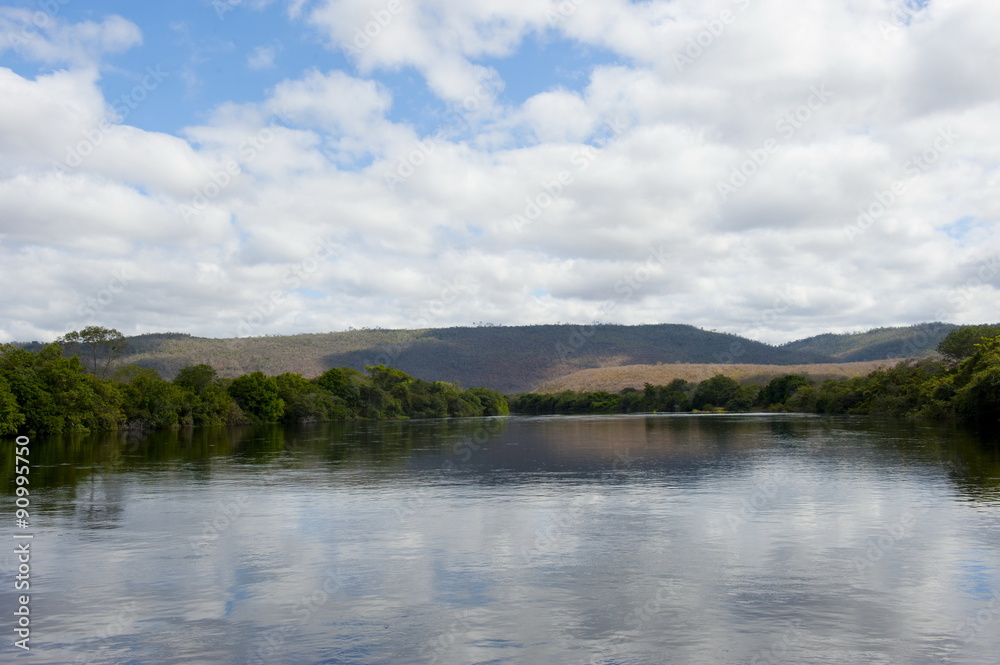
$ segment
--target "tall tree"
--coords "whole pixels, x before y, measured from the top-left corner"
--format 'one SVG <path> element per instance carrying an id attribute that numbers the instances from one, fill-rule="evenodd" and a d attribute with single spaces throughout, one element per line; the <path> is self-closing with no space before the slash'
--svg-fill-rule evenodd
<path id="1" fill-rule="evenodd" d="M 991 338 L 1000 333 L 1000 324 L 985 324 L 979 325 L 962 326 L 950 332 L 936 349 L 954 363 L 960 362 L 972 356 L 977 352 L 979 344 L 986 338 Z"/>
<path id="2" fill-rule="evenodd" d="M 112 363 L 120 357 L 128 348 L 128 343 L 124 335 L 116 329 L 105 328 L 98 326 L 89 326 L 79 331 L 73 331 L 56 340 L 77 355 L 83 354 L 89 364 L 89 368 L 93 374 L 103 378 L 107 378 Z"/>

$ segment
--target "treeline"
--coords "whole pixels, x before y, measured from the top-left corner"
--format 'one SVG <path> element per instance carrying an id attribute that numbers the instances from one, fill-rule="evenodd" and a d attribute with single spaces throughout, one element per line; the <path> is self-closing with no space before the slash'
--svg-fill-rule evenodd
<path id="1" fill-rule="evenodd" d="M 569 391 L 555 394 L 522 394 L 510 399 L 512 412 L 527 414 L 558 414 L 715 411 L 743 412 L 760 410 L 842 414 L 867 414 L 951 418 L 993 426 L 1000 425 L 1000 336 L 987 337 L 983 334 L 996 335 L 996 326 L 970 326 L 954 330 L 937 347 L 943 358 L 903 362 L 892 368 L 872 372 L 869 376 L 812 382 L 800 375 L 787 375 L 775 378 L 766 385 L 744 385 L 721 374 L 699 383 L 677 379 L 666 386 L 645 385 L 643 390 L 628 388 L 618 393 Z"/>
<path id="2" fill-rule="evenodd" d="M 427 418 L 498 415 L 509 413 L 506 398 L 496 391 L 480 388 L 463 390 L 450 383 L 425 381 L 383 365 L 370 366 L 365 373 L 345 368 L 334 368 L 311 380 L 292 372 L 270 377 L 258 371 L 234 379 L 218 377 L 212 366 L 201 364 L 183 368 L 172 381 L 166 381 L 155 370 L 133 366 L 120 368 L 107 379 L 87 370 L 77 355 L 67 356 L 59 342 L 44 345 L 37 353 L 10 345 L 0 346 L 0 435 L 37 434 L 273 423 L 292 423 L 365 419 Z"/>

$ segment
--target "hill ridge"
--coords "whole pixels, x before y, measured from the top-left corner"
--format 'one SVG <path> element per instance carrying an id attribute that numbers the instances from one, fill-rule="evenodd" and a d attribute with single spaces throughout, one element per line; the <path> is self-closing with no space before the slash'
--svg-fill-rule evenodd
<path id="1" fill-rule="evenodd" d="M 681 364 L 723 365 L 728 364 L 777 366 L 883 360 L 932 354 L 941 338 L 957 326 L 941 323 L 874 329 L 863 333 L 823 334 L 775 346 L 729 333 L 707 330 L 686 324 L 670 323 L 632 325 L 616 324 L 559 324 L 462 326 L 415 329 L 368 328 L 334 332 L 235 338 L 205 338 L 178 332 L 151 333 L 129 337 L 131 348 L 121 362 L 155 369 L 169 380 L 183 367 L 200 363 L 212 365 L 221 376 L 235 376 L 259 370 L 272 375 L 290 371 L 313 377 L 334 366 L 363 370 L 366 365 L 388 364 L 418 378 L 453 382 L 465 387 L 487 387 L 507 393 L 528 392 L 580 370 L 612 367 Z"/>

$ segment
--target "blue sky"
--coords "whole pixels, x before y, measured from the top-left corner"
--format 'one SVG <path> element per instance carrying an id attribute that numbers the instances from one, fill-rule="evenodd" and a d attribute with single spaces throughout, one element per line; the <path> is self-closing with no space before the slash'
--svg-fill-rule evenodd
<path id="1" fill-rule="evenodd" d="M 1000 303 L 998 218 L 1000 214 L 1000 81 L 981 72 L 1000 70 L 999 7 L 984 0 L 904 1 L 680 0 L 422 0 L 187 0 L 166 4 L 42 0 L 0 4 L 0 281 L 20 285 L 0 298 L 0 341 L 50 338 L 93 323 L 133 333 L 174 330 L 215 337 L 326 331 L 371 326 L 410 328 L 490 323 L 684 322 L 776 343 L 826 332 L 945 320 L 960 323 L 994 322 Z M 366 28 L 371 38 L 346 50 Z"/>
<path id="2" fill-rule="evenodd" d="M 360 72 L 354 59 L 315 27 L 308 24 L 305 16 L 290 17 L 285 4 L 194 0 L 179 0 L 170 4 L 104 1 L 86 2 L 51 0 L 58 9 L 53 16 L 71 23 L 100 20 L 109 15 L 120 15 L 136 25 L 142 31 L 142 43 L 124 52 L 106 57 L 99 86 L 109 101 L 128 94 L 151 66 L 169 74 L 165 83 L 157 88 L 153 103 L 140 105 L 128 119 L 130 124 L 149 130 L 179 135 L 185 127 L 206 122 L 215 108 L 226 103 L 252 103 L 261 101 L 267 91 L 285 79 L 298 77 L 310 70 L 338 69 L 356 75 Z M 536 93 L 555 88 L 583 90 L 594 66 L 621 61 L 618 55 L 547 31 L 526 34 L 516 51 L 507 56 L 478 58 L 473 61 L 496 70 L 504 83 L 500 98 L 507 104 L 520 104 Z M 397 122 L 412 124 L 426 133 L 435 133 L 447 106 L 430 91 L 417 69 L 404 66 L 379 68 L 372 74 L 392 91 L 394 101 L 389 117 Z M 28 77 L 65 66 L 63 62 L 41 65 L 10 50 L 0 56 L 0 64 Z M 41 2 L 21 2 L 8 5 L 38 12 Z M 372 12 L 385 9 L 376 3 Z"/>

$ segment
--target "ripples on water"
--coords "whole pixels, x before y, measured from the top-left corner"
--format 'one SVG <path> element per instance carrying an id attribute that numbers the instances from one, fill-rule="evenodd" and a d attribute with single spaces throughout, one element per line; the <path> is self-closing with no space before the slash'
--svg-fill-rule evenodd
<path id="1" fill-rule="evenodd" d="M 38 441 L 32 455 L 36 519 L 32 581 L 33 651 L 16 657 L 24 663 L 622 663 L 998 663 L 1000 651 L 1000 459 L 993 445 L 947 428 L 789 415 L 564 417 L 351 424 L 160 434 L 141 441 L 123 438 Z M 14 595 L 7 584 L 0 593 L 3 607 L 13 607 Z"/>

